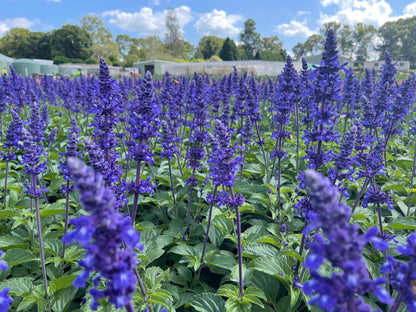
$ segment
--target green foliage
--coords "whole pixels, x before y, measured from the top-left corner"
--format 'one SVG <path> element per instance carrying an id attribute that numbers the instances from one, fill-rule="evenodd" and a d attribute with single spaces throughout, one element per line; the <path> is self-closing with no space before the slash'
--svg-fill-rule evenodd
<path id="1" fill-rule="evenodd" d="M 83 60 L 89 58 L 92 54 L 92 46 L 93 42 L 89 34 L 84 30 L 78 26 L 69 24 L 65 24 L 59 29 L 52 31 L 51 36 L 51 57 L 54 58 L 57 56 L 62 56 L 66 57 L 70 59 L 79 59 Z"/>
<path id="2" fill-rule="evenodd" d="M 227 37 L 224 42 L 219 53 L 219 57 L 224 61 L 228 61 L 237 60 L 238 58 L 238 52 L 237 47 L 234 42 L 233 40 L 228 37 Z"/>

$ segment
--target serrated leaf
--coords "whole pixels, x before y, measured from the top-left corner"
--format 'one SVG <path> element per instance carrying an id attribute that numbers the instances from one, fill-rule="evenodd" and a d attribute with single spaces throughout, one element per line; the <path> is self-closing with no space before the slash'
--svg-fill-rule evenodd
<path id="1" fill-rule="evenodd" d="M 407 218 L 397 218 L 393 220 L 392 220 L 390 224 L 393 229 L 414 230 L 416 229 L 416 220 Z"/>
<path id="2" fill-rule="evenodd" d="M 225 305 L 226 311 L 229 312 L 251 312 L 251 304 L 247 301 L 242 301 L 238 298 L 230 298 L 226 301 Z"/>
<path id="3" fill-rule="evenodd" d="M 207 264 L 228 270 L 231 270 L 237 262 L 235 258 L 235 255 L 227 251 L 222 250 L 220 251 L 215 253 L 207 259 L 207 257 L 205 260 Z"/>
<path id="4" fill-rule="evenodd" d="M 39 260 L 35 257 L 33 255 L 30 251 L 19 248 L 14 248 L 16 249 L 11 249 L 6 252 L 5 253 L 2 258 L 2 260 L 6 261 L 9 265 L 10 266 L 16 265 L 29 262 L 31 261 L 35 261 Z"/>
<path id="5" fill-rule="evenodd" d="M 9 288 L 9 295 L 16 296 L 23 296 L 24 294 L 28 294 L 32 291 L 33 287 L 32 278 L 28 277 L 13 277 L 8 279 L 1 282 L 0 285 L 0 289 Z"/>
<path id="6" fill-rule="evenodd" d="M 60 278 L 54 280 L 49 283 L 49 293 L 55 292 L 59 290 L 63 289 L 71 285 L 73 281 L 77 276 L 78 275 L 67 275 Z"/>
<path id="7" fill-rule="evenodd" d="M 202 294 L 195 295 L 188 303 L 196 310 L 200 312 L 225 312 L 225 303 L 223 299 L 219 296 L 216 295 L 212 293 L 200 293 Z"/>
<path id="8" fill-rule="evenodd" d="M 2 220 L 6 220 L 12 218 L 10 217 L 19 216 L 20 214 L 20 212 L 15 210 L 0 210 L 0 219 Z"/>
<path id="9" fill-rule="evenodd" d="M 24 241 L 22 238 L 10 235 L 6 235 L 4 236 L 0 236 L 0 250 L 3 250 L 11 248 L 21 248 L 23 249 L 28 246 L 28 242 Z"/>
<path id="10" fill-rule="evenodd" d="M 265 244 L 257 243 L 253 243 L 249 244 L 244 244 L 242 248 L 243 256 L 252 258 L 255 257 L 264 257 L 262 256 L 269 257 L 278 256 L 280 253 L 278 249 L 276 249 L 276 247 Z"/>
<path id="11" fill-rule="evenodd" d="M 291 279 L 292 272 L 289 266 L 285 260 L 281 258 L 277 257 L 260 257 L 255 259 L 250 262 L 249 267 L 264 273 L 269 274 L 278 278 L 281 280 L 286 282 Z"/>
<path id="12" fill-rule="evenodd" d="M 192 247 L 187 245 L 182 244 L 182 245 L 175 246 L 172 248 L 171 248 L 169 252 L 178 254 L 180 255 L 194 258 L 198 256 L 198 252 Z"/>

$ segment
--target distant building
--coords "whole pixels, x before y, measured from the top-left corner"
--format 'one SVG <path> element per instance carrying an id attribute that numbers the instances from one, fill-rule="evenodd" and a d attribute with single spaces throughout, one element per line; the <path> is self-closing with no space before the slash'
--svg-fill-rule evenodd
<path id="1" fill-rule="evenodd" d="M 15 59 L 6 56 L 2 54 L 0 54 L 0 71 L 1 71 L 5 70 L 8 74 L 10 70 L 10 64 L 11 66 L 14 60 Z"/>
<path id="2" fill-rule="evenodd" d="M 316 55 L 305 57 L 305 59 L 310 67 L 313 67 L 313 65 L 319 66 L 320 63 L 322 58 L 322 57 L 321 53 L 320 55 Z M 354 61 L 343 56 L 339 56 L 338 59 L 339 63 L 342 65 L 346 63 L 349 63 L 346 65 L 346 69 L 347 68 L 351 67 L 352 68 L 355 66 Z"/>
<path id="3" fill-rule="evenodd" d="M 383 61 L 370 61 L 368 62 L 364 62 L 364 67 L 365 69 L 369 69 L 371 72 L 374 68 L 374 70 L 379 71 L 382 69 L 382 64 L 383 66 L 385 62 Z M 410 61 L 393 61 L 393 63 L 397 63 L 397 67 L 398 71 L 408 72 L 410 69 Z"/>
<path id="4" fill-rule="evenodd" d="M 166 70 L 162 70 L 162 66 L 168 64 L 177 64 L 179 63 L 168 62 L 170 61 L 156 60 L 147 60 L 149 61 L 145 61 L 133 63 L 133 67 L 138 69 L 138 73 L 142 75 L 143 75 L 148 71 L 153 75 L 161 76 L 164 75 Z"/>
<path id="5" fill-rule="evenodd" d="M 227 75 L 233 71 L 235 66 L 239 73 L 247 72 L 248 74 L 252 74 L 264 76 L 277 76 L 282 72 L 285 66 L 285 62 L 267 61 L 251 60 L 253 61 L 234 61 L 210 62 L 173 63 L 165 61 L 154 60 L 142 62 L 134 63 L 134 67 L 138 68 L 141 75 L 149 71 L 154 75 L 162 75 L 166 72 L 176 76 L 191 76 L 195 73 L 202 74 L 216 75 L 220 76 Z M 301 62 L 294 62 L 294 66 L 297 70 L 301 70 Z"/>

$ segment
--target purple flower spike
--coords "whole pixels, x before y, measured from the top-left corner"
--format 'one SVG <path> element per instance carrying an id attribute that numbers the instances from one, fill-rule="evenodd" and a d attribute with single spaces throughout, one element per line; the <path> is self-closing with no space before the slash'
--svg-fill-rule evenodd
<path id="1" fill-rule="evenodd" d="M 90 306 L 95 311 L 99 304 L 97 299 L 107 297 L 118 309 L 129 304 L 136 287 L 137 281 L 133 271 L 137 264 L 137 257 L 133 249 L 143 247 L 139 244 L 140 238 L 139 233 L 132 227 L 130 219 L 115 211 L 114 207 L 115 203 L 114 194 L 111 188 L 106 187 L 102 176 L 84 164 L 81 160 L 74 158 L 69 158 L 67 164 L 71 178 L 80 194 L 81 201 L 86 211 L 90 212 L 90 216 L 83 216 L 70 221 L 76 228 L 62 238 L 66 243 L 79 242 L 87 251 L 85 258 L 78 263 L 85 269 L 73 283 L 78 287 L 84 287 L 91 272 L 98 271 L 98 277 L 94 281 L 95 288 L 101 278 L 105 279 L 106 289 L 91 288 L 90 292 L 94 298 Z"/>

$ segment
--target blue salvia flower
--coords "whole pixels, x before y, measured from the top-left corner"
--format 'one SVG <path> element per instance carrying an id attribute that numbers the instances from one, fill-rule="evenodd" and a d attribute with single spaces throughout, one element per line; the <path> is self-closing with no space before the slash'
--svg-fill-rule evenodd
<path id="1" fill-rule="evenodd" d="M 5 159 L 16 159 L 15 153 L 13 151 L 19 148 L 19 140 L 21 140 L 22 135 L 22 131 L 23 125 L 19 114 L 18 114 L 12 109 L 11 108 L 10 112 L 12 116 L 12 120 L 9 125 L 8 130 L 6 134 L 6 140 L 3 144 L 3 148 L 9 151 L 7 153 L 6 155 L 3 151 L 1 156 Z"/>
<path id="2" fill-rule="evenodd" d="M 382 127 L 385 122 L 384 118 L 386 113 L 392 109 L 392 101 L 395 95 L 396 91 L 394 84 L 396 83 L 395 76 L 397 72 L 397 68 L 396 67 L 397 63 L 393 63 L 392 59 L 390 54 L 386 50 L 385 57 L 385 62 L 382 67 L 382 72 L 380 78 L 380 80 L 377 85 L 375 94 L 374 99 L 374 107 L 379 128 Z"/>
<path id="3" fill-rule="evenodd" d="M 13 299 L 9 296 L 8 295 L 10 289 L 8 288 L 4 288 L 4 289 L 0 291 L 0 311 L 4 311 L 5 312 L 9 310 L 10 306 L 13 301 Z M 3 271 L 8 269 L 8 265 L 6 261 L 2 260 L 0 260 L 0 270 L 2 270 Z M 3 251 L 0 251 L 0 258 L 3 254 Z"/>
<path id="4" fill-rule="evenodd" d="M 79 142 L 78 134 L 80 130 L 77 126 L 76 118 L 72 117 L 71 120 L 71 127 L 67 136 L 68 142 L 66 146 L 66 152 L 60 152 L 59 163 L 60 163 L 58 167 L 61 171 L 64 176 L 64 180 L 69 181 L 70 179 L 69 171 L 67 165 L 67 160 L 70 158 L 81 157 L 82 152 L 77 151 L 77 146 Z M 61 192 L 65 193 L 73 190 L 73 186 L 70 186 L 68 190 L 66 183 L 61 186 Z"/>
<path id="5" fill-rule="evenodd" d="M 25 169 L 25 173 L 29 175 L 38 175 L 46 170 L 46 161 L 40 162 L 42 154 L 44 156 L 44 151 L 43 147 L 38 144 L 33 138 L 30 132 L 26 128 L 22 128 L 22 143 L 21 148 L 25 154 L 22 156 L 22 160 L 21 164 L 24 164 Z"/>
<path id="6" fill-rule="evenodd" d="M 296 105 L 300 99 L 298 75 L 293 65 L 291 57 L 287 55 L 286 64 L 282 73 L 279 77 L 279 82 L 272 100 L 273 120 L 274 129 L 271 136 L 272 138 L 276 138 L 276 144 L 271 153 L 271 158 L 280 158 L 287 157 L 287 153 L 282 149 L 285 139 L 289 138 L 291 132 L 286 130 L 286 128 L 290 121 L 290 115 L 294 110 Z"/>
<path id="7" fill-rule="evenodd" d="M 162 133 L 161 137 L 162 141 L 162 145 L 161 143 L 163 149 L 161 153 L 161 158 L 165 158 L 170 160 L 177 152 L 177 147 L 176 143 L 178 140 L 177 136 L 175 136 L 174 132 L 173 123 L 169 117 L 170 116 L 166 116 L 164 121 L 162 123 Z"/>
<path id="8" fill-rule="evenodd" d="M 407 238 L 407 244 L 397 247 L 397 251 L 401 254 L 409 258 L 409 261 L 406 263 L 398 261 L 392 256 L 388 254 L 388 260 L 380 269 L 381 273 L 390 274 L 390 283 L 393 289 L 398 293 L 394 303 L 390 311 L 395 312 L 397 311 L 402 301 L 406 303 L 408 311 L 412 312 L 416 312 L 416 233 L 412 232 Z"/>
<path id="9" fill-rule="evenodd" d="M 51 76 L 45 75 L 41 81 L 41 85 L 46 96 L 46 98 L 49 102 L 52 105 L 57 106 L 57 100 L 56 85 L 53 78 Z"/>
<path id="10" fill-rule="evenodd" d="M 105 182 L 100 174 L 95 172 L 78 159 L 70 158 L 67 163 L 71 177 L 77 190 L 80 194 L 80 199 L 84 208 L 89 214 L 72 220 L 71 223 L 75 228 L 62 238 L 66 243 L 79 242 L 87 252 L 84 258 L 78 262 L 84 269 L 74 281 L 74 286 L 81 288 L 86 287 L 86 281 L 92 272 L 99 272 L 93 281 L 95 287 L 90 290 L 93 299 L 90 305 L 92 309 L 96 310 L 99 304 L 98 299 L 107 297 L 118 309 L 130 304 L 132 295 L 136 290 L 137 280 L 132 270 L 137 266 L 137 257 L 133 249 L 143 247 L 139 244 L 140 235 L 131 225 L 130 219 L 115 211 L 114 192 L 105 186 Z M 98 284 L 101 279 L 105 279 L 105 289 L 99 289 Z"/>
<path id="11" fill-rule="evenodd" d="M 334 184 L 338 181 L 340 182 L 337 186 L 342 194 L 346 197 L 348 197 L 348 193 L 346 188 L 342 187 L 342 182 L 346 179 L 353 182 L 353 178 L 354 170 L 353 166 L 354 162 L 354 158 L 351 156 L 353 152 L 356 138 L 357 127 L 354 125 L 350 127 L 348 134 L 347 132 L 344 139 L 340 145 L 340 153 L 337 155 L 335 155 L 333 160 L 335 167 L 332 167 L 328 172 L 328 176 Z"/>
<path id="12" fill-rule="evenodd" d="M 388 209 L 393 210 L 393 205 L 394 203 L 392 199 L 392 196 L 385 193 L 385 192 L 381 191 L 380 187 L 373 188 L 375 187 L 370 186 L 366 192 L 362 200 L 362 207 L 367 208 L 369 204 L 378 204 L 380 205 L 387 204 Z"/>
<path id="13" fill-rule="evenodd" d="M 10 66 L 10 92 L 12 100 L 12 101 L 20 111 L 25 105 L 26 103 L 26 98 L 27 96 L 25 90 L 25 82 L 23 78 L 19 75 L 16 72 L 13 67 L 14 66 Z"/>
<path id="14" fill-rule="evenodd" d="M 299 105 L 300 112 L 304 114 L 301 118 L 302 123 L 306 124 L 306 129 L 309 129 L 311 124 L 313 121 L 313 117 L 310 112 L 311 110 L 310 108 L 314 101 L 310 101 L 313 94 L 313 88 L 311 84 L 311 71 L 308 66 L 308 64 L 305 58 L 302 58 L 302 68 L 299 75 L 299 81 L 300 85 L 301 97 Z"/>
<path id="15" fill-rule="evenodd" d="M 306 128 L 304 138 L 305 144 L 309 145 L 305 158 L 309 159 L 308 168 L 317 169 L 327 163 L 333 158 L 333 154 L 331 150 L 325 152 L 322 146 L 324 142 L 338 142 L 339 135 L 334 129 L 334 121 L 337 116 L 335 112 L 335 106 L 341 99 L 340 89 L 342 81 L 339 76 L 339 71 L 344 68 L 339 63 L 338 58 L 337 43 L 334 30 L 329 29 L 325 44 L 325 50 L 322 55 L 322 59 L 319 67 L 315 69 L 314 87 L 314 91 L 311 99 L 310 112 L 314 119 L 314 127 L 309 132 Z"/>
<path id="16" fill-rule="evenodd" d="M 32 136 L 34 141 L 37 143 L 39 143 L 43 141 L 44 137 L 43 133 L 45 129 L 45 125 L 42 119 L 45 116 L 41 116 L 40 111 L 40 106 L 37 102 L 33 102 L 30 107 L 31 111 L 31 115 L 29 121 L 29 130 Z"/>
<path id="17" fill-rule="evenodd" d="M 193 115 L 193 119 L 189 125 L 192 131 L 192 133 L 189 140 L 192 144 L 186 156 L 188 167 L 194 170 L 203 168 L 202 162 L 205 156 L 204 147 L 208 142 L 208 137 L 206 129 L 208 125 L 206 118 L 207 116 L 207 87 L 201 75 L 195 74 L 191 87 L 192 101 L 189 110 Z M 194 175 L 186 181 L 190 184 L 195 184 L 196 181 Z"/>
<path id="18" fill-rule="evenodd" d="M 223 185 L 226 187 L 232 186 L 235 182 L 236 178 L 236 174 L 242 164 L 242 157 L 235 157 L 235 153 L 237 149 L 237 143 L 231 146 L 231 132 L 220 120 L 216 120 L 216 123 L 214 131 L 214 135 L 210 136 L 212 151 L 207 161 L 210 165 L 210 172 L 209 176 L 211 177 L 213 185 L 218 186 Z"/>
<path id="19" fill-rule="evenodd" d="M 391 303 L 391 298 L 385 289 L 381 285 L 387 280 L 382 277 L 371 281 L 362 253 L 366 244 L 372 242 L 377 249 L 384 250 L 388 249 L 388 244 L 377 237 L 377 227 L 370 228 L 364 235 L 359 234 L 358 225 L 348 223 L 352 212 L 351 207 L 339 202 L 339 194 L 330 181 L 318 172 L 309 169 L 305 173 L 305 185 L 310 188 L 310 209 L 308 213 L 311 221 L 311 227 L 321 228 L 323 236 L 317 232 L 314 236 L 314 242 L 309 245 L 311 251 L 304 264 L 309 269 L 312 278 L 304 284 L 303 291 L 311 297 L 309 304 L 318 306 L 325 311 L 370 311 L 370 307 L 365 303 L 362 296 L 372 291 L 379 301 L 383 303 Z M 322 276 L 318 271 L 325 259 L 334 270 L 330 277 Z"/>

